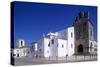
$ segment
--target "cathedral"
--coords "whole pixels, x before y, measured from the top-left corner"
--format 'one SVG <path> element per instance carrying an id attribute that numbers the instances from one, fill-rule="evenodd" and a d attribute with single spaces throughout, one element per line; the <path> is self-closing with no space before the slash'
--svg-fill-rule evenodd
<path id="1" fill-rule="evenodd" d="M 18 40 L 17 43 L 18 46 L 12 50 L 13 54 L 12 52 L 13 55 L 11 56 L 18 57 L 34 56 L 37 57 L 62 57 L 71 56 L 77 54 L 81 54 L 81 55 L 85 54 L 89 54 L 96 53 L 97 49 L 97 43 L 94 39 L 94 34 L 93 25 L 91 21 L 90 22 L 89 12 L 80 12 L 76 17 L 74 22 L 72 26 L 55 32 L 49 32 L 48 34 L 44 35 L 42 35 L 44 36 L 35 42 L 32 42 L 31 46 L 29 47 L 25 47 L 25 43 L 24 40 Z M 18 51 L 20 52 L 17 52 Z"/>

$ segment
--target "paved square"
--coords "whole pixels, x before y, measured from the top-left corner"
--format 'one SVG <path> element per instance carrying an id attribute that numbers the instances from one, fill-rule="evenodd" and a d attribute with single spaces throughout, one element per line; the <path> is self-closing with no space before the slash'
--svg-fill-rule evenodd
<path id="1" fill-rule="evenodd" d="M 74 62 L 78 62 L 91 61 L 96 61 L 97 60 L 97 56 L 69 56 L 71 57 L 61 58 L 39 58 L 29 57 L 19 58 L 15 58 L 15 66 L 24 65 L 32 65 L 43 64 L 47 64 L 60 63 Z"/>

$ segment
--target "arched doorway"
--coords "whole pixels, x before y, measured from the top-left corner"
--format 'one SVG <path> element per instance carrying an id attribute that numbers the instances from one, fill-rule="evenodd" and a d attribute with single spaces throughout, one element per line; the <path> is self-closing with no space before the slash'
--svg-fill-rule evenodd
<path id="1" fill-rule="evenodd" d="M 78 53 L 83 53 L 83 47 L 81 43 L 78 47 Z"/>

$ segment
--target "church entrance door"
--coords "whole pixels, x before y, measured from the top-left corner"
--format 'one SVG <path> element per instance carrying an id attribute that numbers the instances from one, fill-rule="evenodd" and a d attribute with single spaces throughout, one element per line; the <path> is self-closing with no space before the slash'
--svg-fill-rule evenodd
<path id="1" fill-rule="evenodd" d="M 83 53 L 83 45 L 81 43 L 78 47 L 78 53 Z"/>

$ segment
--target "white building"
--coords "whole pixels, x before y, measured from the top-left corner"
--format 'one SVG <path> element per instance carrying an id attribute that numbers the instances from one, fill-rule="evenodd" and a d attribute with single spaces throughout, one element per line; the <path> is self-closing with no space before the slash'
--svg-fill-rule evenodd
<path id="1" fill-rule="evenodd" d="M 37 48 L 36 55 L 39 57 L 62 57 L 71 56 L 75 54 L 75 48 L 76 50 L 75 45 L 75 38 L 74 27 L 69 27 L 67 28 L 66 28 L 62 30 L 52 33 L 51 32 L 44 36 L 38 40 L 35 46 L 37 45 L 36 50 Z M 96 52 L 97 49 L 98 48 L 93 45 L 97 45 L 95 41 L 94 40 L 90 42 L 94 43 L 92 44 L 92 48 L 90 45 L 90 49 L 91 48 L 93 49 L 90 51 L 94 52 L 94 48 Z"/>
<path id="2" fill-rule="evenodd" d="M 44 36 L 38 40 L 36 41 L 38 42 L 33 42 L 30 47 L 26 47 L 25 45 L 25 41 L 22 39 L 17 40 L 17 48 L 12 49 L 12 51 L 13 57 L 17 58 L 28 57 L 30 56 L 35 57 L 43 57 L 47 58 L 54 57 L 62 57 L 71 56 L 75 54 L 75 48 L 76 50 L 75 45 L 75 40 L 74 27 L 69 27 L 67 28 L 66 28 L 62 30 L 52 33 L 51 32 Z M 89 40 L 92 42 L 92 48 L 95 48 L 91 50 L 93 53 L 94 51 L 97 52 L 97 42 L 93 40 L 94 41 Z"/>
<path id="3" fill-rule="evenodd" d="M 29 56 L 31 55 L 29 47 L 24 47 L 20 48 L 16 48 L 12 49 L 12 53 L 14 58 L 20 58 L 24 57 Z"/>
<path id="4" fill-rule="evenodd" d="M 36 57 L 37 55 L 37 49 L 38 51 L 37 46 L 38 46 L 37 42 L 33 42 L 31 45 L 31 52 L 33 57 Z"/>
<path id="5" fill-rule="evenodd" d="M 13 49 L 11 49 L 12 55 L 14 58 L 20 58 L 28 56 L 31 56 L 30 47 L 29 46 L 25 46 L 25 41 L 23 39 L 19 39 L 18 41 L 17 39 L 17 47 L 16 47 Z"/>
<path id="6" fill-rule="evenodd" d="M 42 38 L 37 41 L 37 46 L 38 44 L 37 49 L 37 54 L 35 54 L 39 57 L 63 57 L 70 56 L 74 54 L 74 27 L 71 27 L 64 29 L 54 33 L 51 33 L 51 32 L 46 35 Z"/>
<path id="7" fill-rule="evenodd" d="M 36 41 L 38 42 L 33 42 L 31 47 L 25 47 L 25 41 L 23 39 L 19 39 L 17 42 L 17 48 L 12 49 L 13 53 L 13 56 L 16 57 L 24 57 L 30 55 L 38 57 L 61 57 L 72 56 L 74 54 L 92 54 L 97 52 L 97 43 L 94 39 L 93 25 L 92 24 L 89 19 L 89 13 L 85 12 L 80 12 L 76 18 L 75 17 L 75 22 L 74 22 L 72 27 L 69 27 L 53 33 L 51 32 L 46 35 L 42 35 L 44 36 L 38 40 Z"/>
<path id="8" fill-rule="evenodd" d="M 17 47 L 24 47 L 25 45 L 25 41 L 22 39 L 18 39 L 16 43 L 17 45 Z"/>

